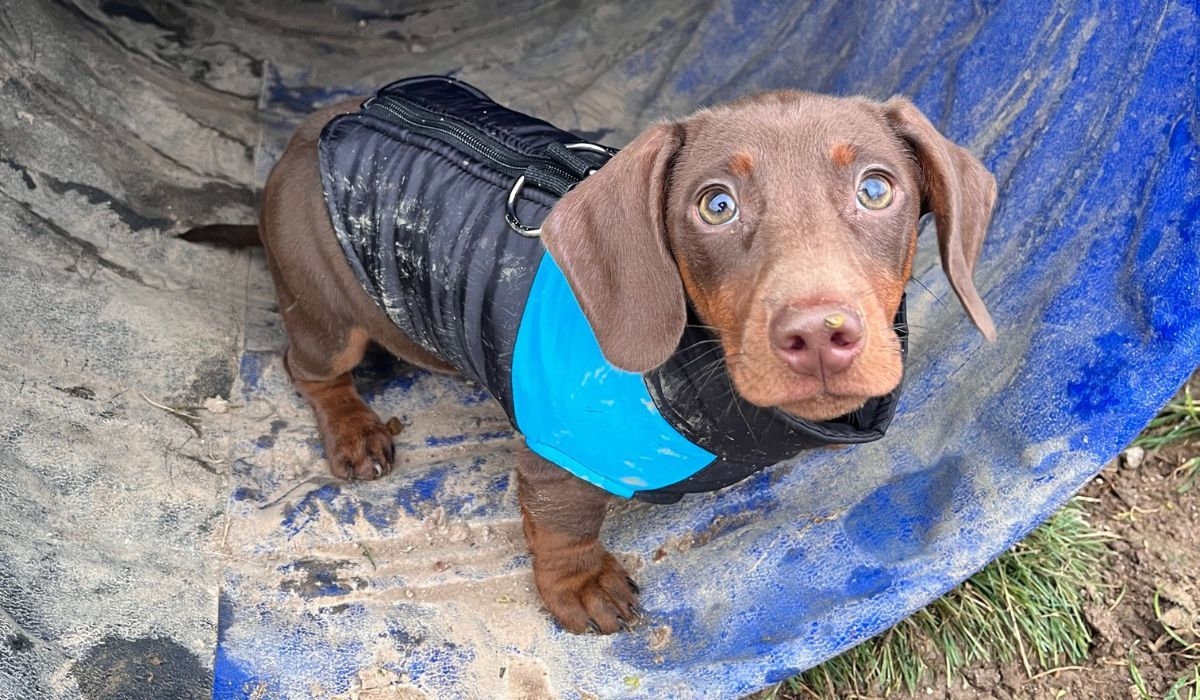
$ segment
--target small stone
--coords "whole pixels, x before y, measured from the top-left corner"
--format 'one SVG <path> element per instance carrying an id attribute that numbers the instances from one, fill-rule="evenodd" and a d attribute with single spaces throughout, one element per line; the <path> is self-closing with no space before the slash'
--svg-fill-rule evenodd
<path id="1" fill-rule="evenodd" d="M 1119 622 L 1114 614 L 1103 604 L 1099 602 L 1089 602 L 1084 604 L 1083 609 L 1084 619 L 1093 628 L 1098 638 L 1111 642 L 1121 639 L 1122 632 Z"/>
<path id="2" fill-rule="evenodd" d="M 426 530 L 438 530 L 445 527 L 446 523 L 446 514 L 443 506 L 438 506 L 428 515 L 423 520 L 423 525 Z"/>
<path id="3" fill-rule="evenodd" d="M 663 649 L 670 643 L 672 636 L 672 629 L 668 624 L 654 628 L 650 633 L 649 638 L 649 649 L 656 651 Z"/>
<path id="4" fill-rule="evenodd" d="M 398 675 L 391 671 L 383 668 L 378 668 L 374 669 L 361 669 L 358 675 L 359 687 L 363 690 L 376 690 L 390 687 L 398 683 L 400 679 Z"/>
<path id="5" fill-rule="evenodd" d="M 1176 603 L 1188 612 L 1194 615 L 1200 615 L 1200 609 L 1192 596 L 1184 587 L 1170 583 L 1164 583 L 1159 588 L 1160 598 Z"/>
<path id="6" fill-rule="evenodd" d="M 467 523 L 460 521 L 456 521 L 448 524 L 448 542 L 455 543 L 468 542 L 471 538 L 471 531 L 470 527 Z"/>
<path id="7" fill-rule="evenodd" d="M 422 54 L 428 51 L 428 47 L 418 42 L 412 42 L 409 46 L 410 52 L 416 54 Z"/>
<path id="8" fill-rule="evenodd" d="M 1133 469 L 1138 468 L 1144 460 L 1145 452 L 1143 448 L 1139 446 L 1131 446 L 1122 453 L 1122 458 L 1124 466 Z"/>
<path id="9" fill-rule="evenodd" d="M 210 413 L 215 414 L 223 414 L 228 412 L 229 406 L 229 401 L 218 396 L 214 397 L 205 398 L 202 403 L 203 408 Z"/>
<path id="10" fill-rule="evenodd" d="M 1161 623 L 1173 631 L 1186 631 L 1190 629 L 1193 623 L 1193 615 L 1181 607 L 1172 607 L 1162 612 L 1160 619 Z"/>

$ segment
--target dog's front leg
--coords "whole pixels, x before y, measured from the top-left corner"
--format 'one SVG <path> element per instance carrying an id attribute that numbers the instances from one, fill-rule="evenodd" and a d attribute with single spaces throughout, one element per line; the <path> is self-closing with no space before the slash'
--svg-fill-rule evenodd
<path id="1" fill-rule="evenodd" d="M 581 633 L 587 630 L 607 634 L 627 627 L 642 615 L 637 603 L 639 589 L 621 565 L 600 543 L 598 537 L 611 495 L 530 452 L 524 452 L 518 459 L 518 491 L 525 535 L 532 554 L 536 586 L 545 605 L 563 627 L 572 632 Z"/>

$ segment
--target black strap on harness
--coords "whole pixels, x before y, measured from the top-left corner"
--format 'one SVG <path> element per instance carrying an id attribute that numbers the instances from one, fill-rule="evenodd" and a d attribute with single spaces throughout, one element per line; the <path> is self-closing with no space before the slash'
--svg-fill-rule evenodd
<path id="1" fill-rule="evenodd" d="M 529 165 L 517 179 L 509 193 L 506 204 L 506 221 L 515 232 L 530 237 L 541 236 L 541 227 L 528 227 L 521 222 L 515 211 L 516 202 L 524 186 L 532 186 L 561 198 L 581 181 L 600 167 L 618 151 L 614 149 L 596 144 L 585 142 L 566 144 L 554 142 L 547 145 L 543 150 L 546 160 L 535 162 Z M 587 153 L 604 159 L 600 161 L 585 157 L 580 153 Z"/>

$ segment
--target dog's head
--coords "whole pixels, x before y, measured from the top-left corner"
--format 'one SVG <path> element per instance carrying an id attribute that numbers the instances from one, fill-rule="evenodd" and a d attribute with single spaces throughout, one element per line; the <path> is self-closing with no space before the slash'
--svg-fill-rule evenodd
<path id="1" fill-rule="evenodd" d="M 653 126 L 561 200 L 543 224 L 544 245 L 562 268 L 610 363 L 631 371 L 646 371 L 663 363 L 678 345 L 687 318 L 686 299 L 721 341 L 732 383 L 747 401 L 812 420 L 833 419 L 895 389 L 902 376 L 900 345 L 893 324 L 912 265 L 920 215 L 934 213 L 943 268 L 968 315 L 987 338 L 994 338 L 994 325 L 974 286 L 972 273 L 990 218 L 995 192 L 995 180 L 974 157 L 943 137 L 911 103 L 900 97 L 885 102 L 776 91 L 701 111 L 685 120 Z"/>

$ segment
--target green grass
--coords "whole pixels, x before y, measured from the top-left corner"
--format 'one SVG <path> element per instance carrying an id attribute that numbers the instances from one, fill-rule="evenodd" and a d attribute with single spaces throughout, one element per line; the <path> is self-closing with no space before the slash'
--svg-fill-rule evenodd
<path id="1" fill-rule="evenodd" d="M 951 679 L 967 665 L 1019 660 L 1029 673 L 1084 659 L 1092 638 L 1081 613 L 1086 591 L 1101 587 L 1100 565 L 1108 553 L 1107 536 L 1090 525 L 1080 499 L 1074 500 L 1026 538 L 959 587 L 876 638 L 783 683 L 768 698 L 842 698 L 886 694 L 903 689 L 911 693 L 931 678 L 934 663 Z"/>
<path id="2" fill-rule="evenodd" d="M 1132 444 L 1149 450 L 1158 449 L 1191 438 L 1200 438 L 1200 405 L 1193 396 L 1189 383 L 1179 392 L 1147 426 L 1143 432 Z M 1178 482 L 1176 488 L 1179 493 L 1186 493 L 1200 481 L 1200 456 L 1193 456 L 1182 463 L 1174 472 Z"/>
<path id="3" fill-rule="evenodd" d="M 1180 677 L 1168 690 L 1163 700 L 1195 700 L 1200 699 L 1200 663 L 1189 672 Z"/>
<path id="4" fill-rule="evenodd" d="M 1132 444 L 1150 450 L 1159 448 L 1189 438 L 1200 437 L 1200 406 L 1192 395 L 1190 385 L 1185 385 L 1181 391 L 1173 398 L 1145 428 L 1140 436 L 1134 440 Z"/>
<path id="5" fill-rule="evenodd" d="M 1195 700 L 1200 699 L 1200 664 L 1198 664 L 1175 681 L 1162 697 L 1162 700 Z M 1127 666 L 1131 683 L 1131 695 L 1137 700 L 1156 700 L 1155 696 L 1151 693 L 1134 660 L 1134 652 L 1138 644 L 1136 640 L 1127 654 Z"/>
<path id="6" fill-rule="evenodd" d="M 1176 652 L 1190 659 L 1200 658 L 1200 641 L 1185 639 L 1185 635 L 1196 635 L 1194 628 L 1187 630 L 1175 628 L 1164 619 L 1161 603 L 1162 592 L 1160 588 L 1153 594 L 1152 606 L 1155 619 L 1163 629 L 1167 636 L 1180 647 L 1180 651 Z"/>
<path id="7" fill-rule="evenodd" d="M 1153 700 L 1153 696 L 1149 692 L 1147 685 L 1134 660 L 1134 653 L 1140 640 L 1133 643 L 1127 655 L 1127 666 L 1132 684 L 1131 695 L 1136 693 L 1137 700 Z"/>

